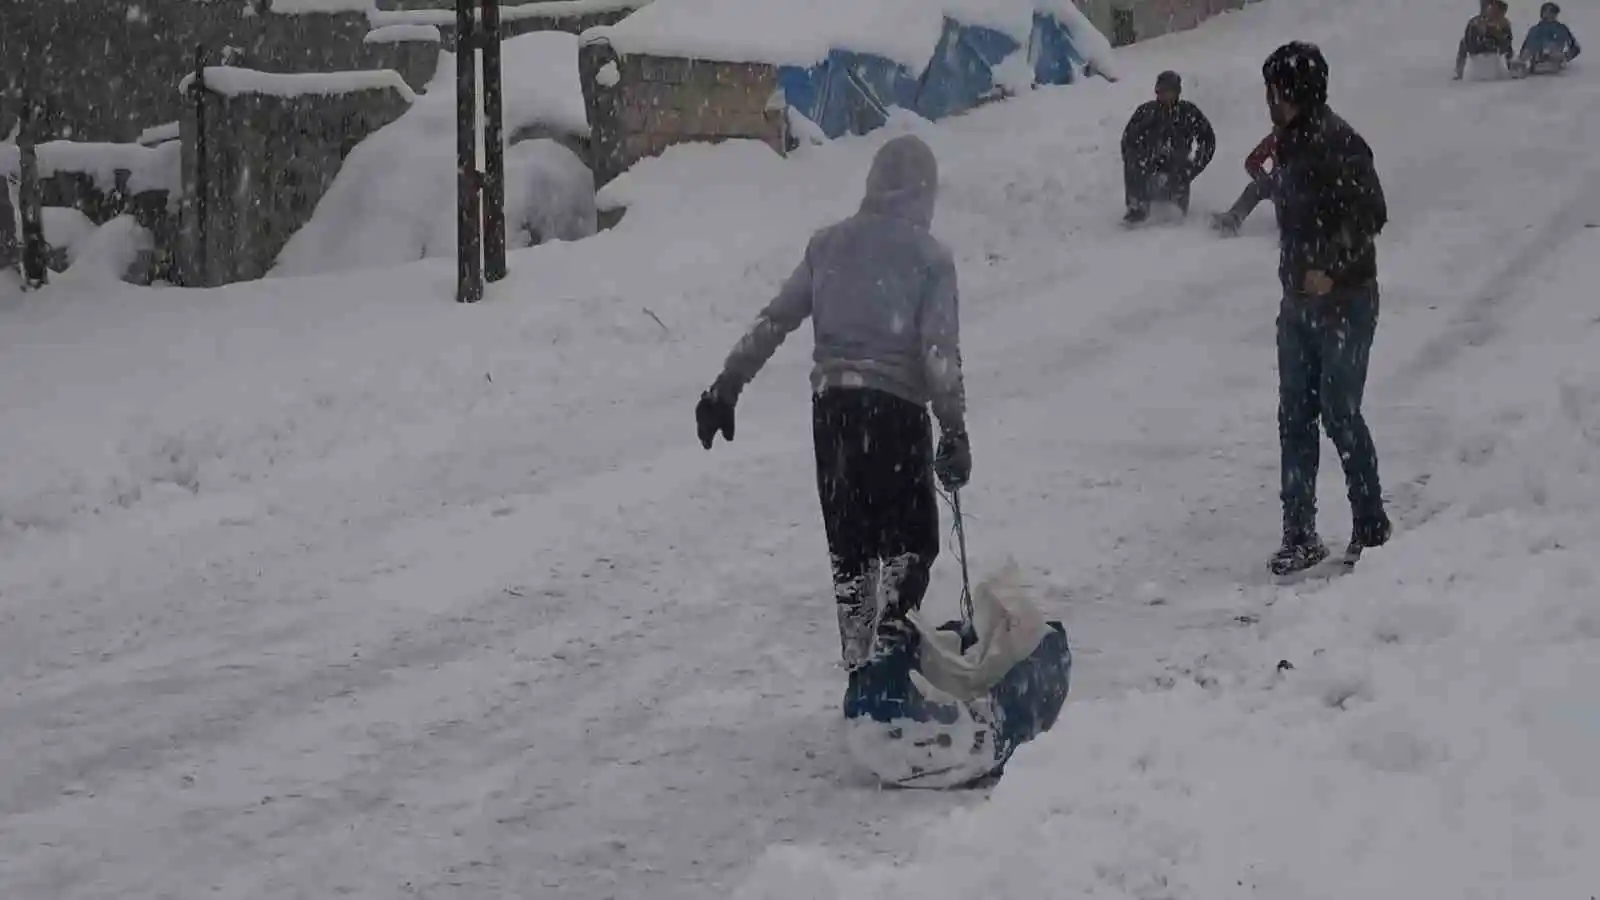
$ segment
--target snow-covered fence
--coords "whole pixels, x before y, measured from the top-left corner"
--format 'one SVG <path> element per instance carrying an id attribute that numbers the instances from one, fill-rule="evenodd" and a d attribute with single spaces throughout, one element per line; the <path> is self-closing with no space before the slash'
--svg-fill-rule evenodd
<path id="1" fill-rule="evenodd" d="M 346 155 L 364 138 L 402 115 L 416 97 L 403 79 L 392 70 L 302 74 L 281 74 L 226 67 L 206 67 L 201 90 L 191 91 L 193 75 L 179 85 L 187 100 L 181 123 L 183 188 L 181 278 L 189 286 L 209 286 L 262 277 L 294 232 L 310 220 L 318 202 L 334 180 Z"/>
<path id="2" fill-rule="evenodd" d="M 90 225 L 99 226 L 127 214 L 155 238 L 151 277 L 166 277 L 169 265 L 168 254 L 176 244 L 176 203 L 180 182 L 178 145 L 151 133 L 145 143 L 122 144 L 51 141 L 36 146 L 40 203 L 47 209 L 73 209 Z M 0 180 L 17 178 L 20 173 L 20 158 L 15 145 L 0 145 Z M 52 256 L 57 269 L 64 267 L 65 257 L 57 253 Z"/>

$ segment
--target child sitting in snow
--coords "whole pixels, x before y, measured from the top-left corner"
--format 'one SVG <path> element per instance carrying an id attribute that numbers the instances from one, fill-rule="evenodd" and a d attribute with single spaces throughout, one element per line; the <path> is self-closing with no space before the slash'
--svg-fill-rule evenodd
<path id="1" fill-rule="evenodd" d="M 1458 48 L 1454 79 L 1461 80 L 1466 72 L 1469 58 L 1472 64 L 1473 80 L 1490 80 L 1506 76 L 1514 56 L 1512 27 L 1507 17 L 1508 5 L 1504 0 L 1487 0 L 1480 15 L 1470 20 Z"/>
<path id="2" fill-rule="evenodd" d="M 1559 70 L 1581 53 L 1581 47 L 1567 25 L 1559 21 L 1560 6 L 1553 2 L 1545 2 L 1540 9 L 1540 22 L 1531 28 L 1526 36 L 1519 55 L 1519 62 L 1530 71 L 1537 72 Z"/>

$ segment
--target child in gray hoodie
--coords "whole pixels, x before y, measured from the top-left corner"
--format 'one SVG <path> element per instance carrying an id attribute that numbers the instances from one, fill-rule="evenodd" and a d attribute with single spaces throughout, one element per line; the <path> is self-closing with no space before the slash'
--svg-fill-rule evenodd
<path id="1" fill-rule="evenodd" d="M 910 648 L 913 633 L 906 614 L 920 606 L 941 541 L 934 475 L 950 490 L 964 486 L 970 473 L 958 316 L 957 276 L 951 253 L 930 234 L 937 192 L 937 162 L 930 148 L 916 136 L 901 136 L 884 143 L 873 160 L 859 212 L 814 234 L 799 265 L 728 356 L 720 376 L 702 396 L 696 410 L 699 439 L 708 450 L 717 432 L 733 440 L 735 404 L 742 390 L 786 338 L 809 317 L 814 327 L 813 426 L 818 486 L 831 560 L 843 659 L 853 678 L 869 661 Z M 935 454 L 928 410 L 930 402 L 942 434 Z"/>

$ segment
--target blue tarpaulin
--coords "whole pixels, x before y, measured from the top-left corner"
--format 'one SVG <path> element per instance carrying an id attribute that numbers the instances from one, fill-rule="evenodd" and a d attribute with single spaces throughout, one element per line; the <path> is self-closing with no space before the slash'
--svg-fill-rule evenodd
<path id="1" fill-rule="evenodd" d="M 885 124 L 891 108 L 907 109 L 933 121 L 968 110 L 1000 93 L 994 70 L 1020 51 L 1035 84 L 1068 84 L 1074 81 L 1085 58 L 1075 47 L 1070 32 L 1052 15 L 1037 13 L 1026 46 L 1004 32 L 945 19 L 943 33 L 930 59 L 919 76 L 910 68 L 881 56 L 837 47 L 818 65 L 807 68 L 788 66 L 779 68 L 778 78 L 788 107 L 814 122 L 829 138 L 869 132 Z"/>

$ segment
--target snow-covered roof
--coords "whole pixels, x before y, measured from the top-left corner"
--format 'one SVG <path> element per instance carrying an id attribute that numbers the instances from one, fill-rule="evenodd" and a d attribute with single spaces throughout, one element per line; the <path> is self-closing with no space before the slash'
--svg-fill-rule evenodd
<path id="1" fill-rule="evenodd" d="M 648 4 L 652 0 L 537 0 L 501 6 L 501 22 L 517 21 L 530 18 L 570 18 L 635 9 Z M 374 26 L 405 24 L 422 24 L 446 27 L 454 26 L 457 17 L 454 9 L 432 9 L 392 10 L 373 9 L 369 14 L 369 19 Z"/>
<path id="2" fill-rule="evenodd" d="M 658 0 L 614 25 L 593 29 L 585 35 L 605 38 L 621 53 L 688 57 L 736 62 L 764 62 L 783 65 L 810 66 L 824 59 L 831 49 L 848 49 L 880 55 L 918 71 L 928 63 L 939 41 L 946 16 L 964 24 L 992 28 L 1026 43 L 1036 10 L 1054 14 L 1077 35 L 1079 25 L 1098 35 L 1070 0 L 755 0 Z"/>
<path id="3" fill-rule="evenodd" d="M 181 127 L 179 122 L 174 121 L 160 125 L 150 127 L 143 130 L 136 142 L 141 146 L 152 147 L 168 141 L 180 139 L 181 133 Z"/>
<path id="4" fill-rule="evenodd" d="M 415 101 L 415 94 L 398 73 L 390 69 L 309 73 L 275 73 L 228 66 L 205 67 L 204 75 L 207 88 L 216 93 L 226 95 L 259 94 L 283 97 L 295 97 L 313 95 L 334 95 L 393 88 L 408 101 Z M 179 91 L 187 93 L 195 77 L 191 72 L 180 80 Z"/>
<path id="5" fill-rule="evenodd" d="M 409 42 L 425 42 L 438 43 L 442 41 L 440 29 L 436 26 L 429 24 L 404 23 L 381 26 L 368 32 L 362 41 L 367 44 L 385 44 Z"/>

